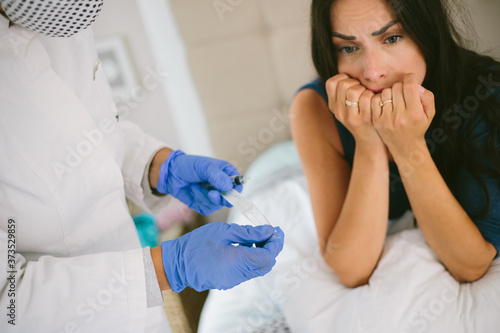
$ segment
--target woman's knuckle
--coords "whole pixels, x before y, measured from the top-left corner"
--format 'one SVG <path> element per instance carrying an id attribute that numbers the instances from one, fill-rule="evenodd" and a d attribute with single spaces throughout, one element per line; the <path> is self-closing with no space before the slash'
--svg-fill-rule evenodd
<path id="1" fill-rule="evenodd" d="M 335 79 L 333 78 L 331 78 L 327 80 L 325 84 L 325 88 L 327 92 L 334 92 L 336 91 L 337 83 Z"/>
<path id="2" fill-rule="evenodd" d="M 346 90 L 348 87 L 349 82 L 347 80 L 343 80 L 339 82 L 338 85 L 339 89 Z"/>
<path id="3" fill-rule="evenodd" d="M 394 123 L 394 127 L 398 129 L 400 129 L 406 127 L 406 119 L 403 117 L 399 117 L 399 116 L 395 118 Z"/>
<path id="4" fill-rule="evenodd" d="M 350 100 L 354 102 L 358 101 L 357 100 L 355 90 L 354 90 L 351 88 L 350 88 L 346 90 L 346 97 Z"/>
<path id="5" fill-rule="evenodd" d="M 384 90 L 383 88 L 382 94 L 388 94 L 386 95 L 392 94 L 392 88 L 385 88 Z"/>
<path id="6" fill-rule="evenodd" d="M 360 98 L 360 102 L 367 103 L 371 103 L 372 98 L 374 93 L 373 92 L 369 90 L 365 90 L 361 95 Z"/>
<path id="7" fill-rule="evenodd" d="M 364 95 L 362 94 L 367 90 L 364 86 L 360 85 L 356 85 L 358 86 L 355 86 L 355 90 L 357 94 L 358 94 L 360 98 L 362 96 L 360 95 Z"/>
<path id="8" fill-rule="evenodd" d="M 398 82 L 394 84 L 393 89 L 396 90 L 402 90 L 403 86 L 403 83 L 402 82 Z"/>
<path id="9" fill-rule="evenodd" d="M 326 88 L 327 87 L 331 87 L 332 85 L 336 85 L 338 80 L 336 77 L 332 77 L 328 79 L 327 80 L 325 83 Z"/>

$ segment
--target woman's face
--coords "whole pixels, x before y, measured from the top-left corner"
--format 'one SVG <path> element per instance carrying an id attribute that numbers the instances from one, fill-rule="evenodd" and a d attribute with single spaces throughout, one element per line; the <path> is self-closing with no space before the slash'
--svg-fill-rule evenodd
<path id="1" fill-rule="evenodd" d="M 383 0 L 338 0 L 333 3 L 331 10 L 332 39 L 337 53 L 338 65 L 338 71 L 358 80 L 367 88 L 377 93 L 381 92 L 384 88 L 390 88 L 397 82 L 402 82 L 405 75 L 411 73 L 415 74 L 420 85 L 424 80 L 426 72 L 426 64 L 422 53 L 415 43 L 409 38 Z"/>

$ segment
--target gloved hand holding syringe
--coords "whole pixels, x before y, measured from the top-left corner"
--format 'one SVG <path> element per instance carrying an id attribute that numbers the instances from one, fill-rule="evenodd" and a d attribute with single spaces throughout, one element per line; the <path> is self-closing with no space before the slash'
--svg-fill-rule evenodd
<path id="1" fill-rule="evenodd" d="M 168 283 L 174 292 L 180 292 L 187 286 L 199 291 L 214 289 L 226 290 L 252 278 L 268 273 L 276 262 L 276 257 L 283 247 L 284 241 L 284 232 L 278 227 L 262 225 L 256 226 L 232 224 L 221 222 L 213 222 L 202 226 L 176 239 L 162 242 L 160 255 L 163 262 L 163 268 Z M 159 193 L 170 194 L 201 214 L 208 215 L 224 206 L 239 205 L 240 199 L 230 202 L 222 197 L 222 193 L 241 190 L 242 184 L 246 180 L 244 176 L 227 178 L 238 174 L 236 168 L 224 161 L 205 157 L 185 154 L 178 150 L 170 153 L 167 160 L 162 164 L 160 176 L 156 188 Z"/>
<path id="2" fill-rule="evenodd" d="M 251 222 L 256 226 L 261 225 L 268 225 L 272 226 L 270 222 L 266 218 L 254 204 L 233 188 L 230 192 L 221 192 L 222 197 L 236 208 Z M 243 185 L 248 181 L 248 177 L 242 175 L 230 176 L 233 182 L 233 185 Z"/>

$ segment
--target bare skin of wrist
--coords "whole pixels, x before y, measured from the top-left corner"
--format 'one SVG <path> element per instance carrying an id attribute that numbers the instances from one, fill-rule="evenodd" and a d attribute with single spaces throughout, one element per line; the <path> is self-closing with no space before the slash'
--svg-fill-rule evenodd
<path id="1" fill-rule="evenodd" d="M 417 141 L 413 141 L 411 145 L 409 144 L 403 147 L 391 147 L 390 149 L 394 158 L 395 162 L 399 165 L 400 164 L 407 164 L 413 167 L 417 167 L 421 159 L 421 158 L 429 153 L 425 139 Z"/>
<path id="2" fill-rule="evenodd" d="M 152 161 L 149 170 L 149 177 L 148 175 L 150 187 L 155 190 L 159 180 L 161 168 L 162 165 L 167 159 L 172 150 L 168 148 L 163 148 L 157 152 Z"/>
<path id="3" fill-rule="evenodd" d="M 172 150 L 167 148 L 163 148 L 157 152 L 152 161 L 149 170 L 149 184 L 152 189 L 156 189 L 156 186 L 159 180 L 161 167 L 162 165 L 167 159 Z M 157 246 L 150 250 L 153 263 L 160 290 L 171 290 L 168 280 L 164 271 L 162 256 L 162 251 L 161 246 Z"/>
<path id="4" fill-rule="evenodd" d="M 155 271 L 160 289 L 161 290 L 170 290 L 171 288 L 170 286 L 164 270 L 162 256 L 162 251 L 161 246 L 156 246 L 158 247 L 151 248 L 150 253 L 151 251 L 152 260 L 154 265 Z"/>

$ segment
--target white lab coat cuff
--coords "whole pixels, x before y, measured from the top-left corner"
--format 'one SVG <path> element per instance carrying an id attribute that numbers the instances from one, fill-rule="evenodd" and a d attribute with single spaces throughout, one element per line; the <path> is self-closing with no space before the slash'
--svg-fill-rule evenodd
<path id="1" fill-rule="evenodd" d="M 124 251 L 124 260 L 125 278 L 127 282 L 127 288 L 129 303 L 128 302 L 129 309 L 128 313 L 130 317 L 129 326 L 129 332 L 141 332 L 144 330 L 146 315 L 146 296 L 145 298 L 146 290 L 145 280 L 139 277 L 145 276 L 143 264 L 137 264 L 143 262 L 142 251 L 135 249 L 136 250 Z"/>
<path id="2" fill-rule="evenodd" d="M 163 295 L 160 289 L 151 255 L 150 248 L 150 247 L 143 248 L 143 256 L 145 273 L 146 281 L 146 290 L 147 304 L 148 308 L 163 305 L 164 302 Z"/>

